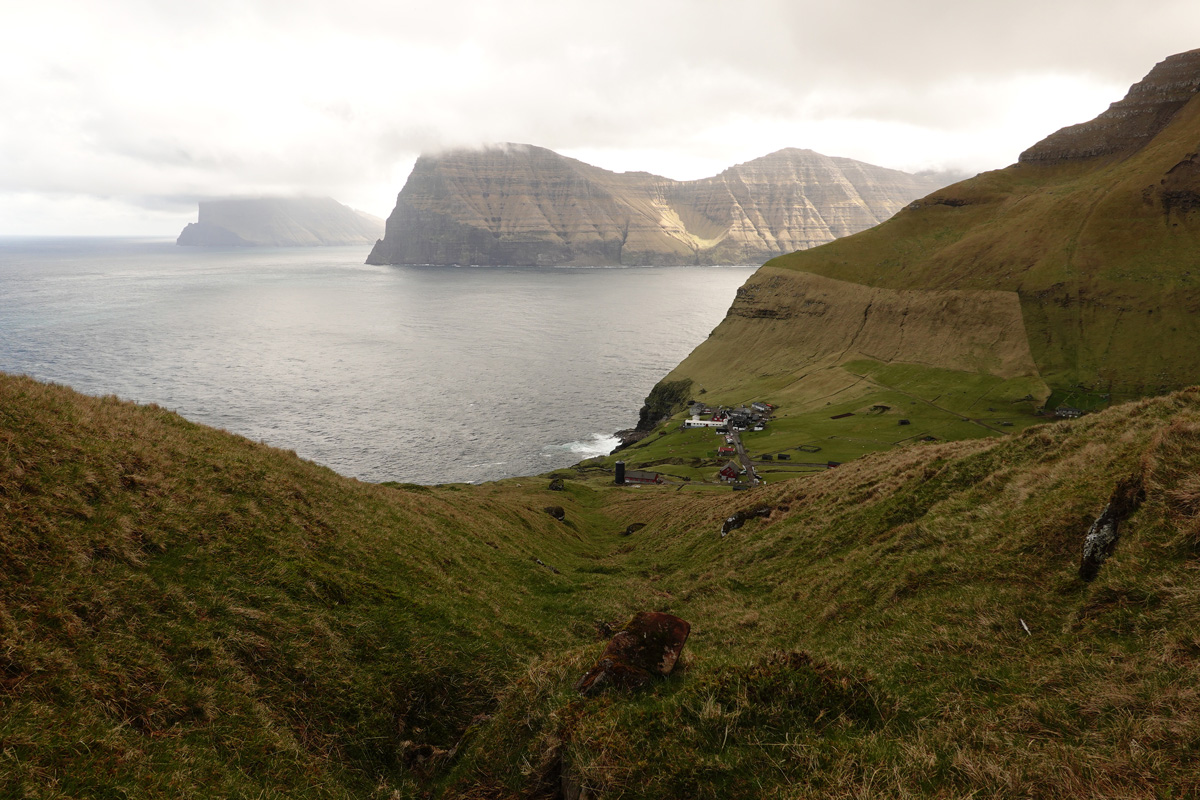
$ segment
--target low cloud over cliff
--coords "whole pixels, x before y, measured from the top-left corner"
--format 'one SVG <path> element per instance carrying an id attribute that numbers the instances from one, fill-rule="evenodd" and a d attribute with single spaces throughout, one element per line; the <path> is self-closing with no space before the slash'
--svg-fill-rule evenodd
<path id="1" fill-rule="evenodd" d="M 8 122 L 0 131 L 0 148 L 7 156 L 0 178 L 0 233 L 175 232 L 202 196 L 327 194 L 381 216 L 387 212 L 419 152 L 495 141 L 530 141 L 614 170 L 643 170 L 689 180 L 782 147 L 805 147 L 903 170 L 944 169 L 972 172 L 1012 163 L 1024 143 L 1103 109 L 1105 101 L 1167 53 L 1188 49 L 1200 19 L 1200 8 L 1189 2 L 1135 4 L 1130 0 L 992 5 L 868 0 L 838 4 L 760 0 L 735 7 L 715 2 L 611 3 L 601 7 L 528 0 L 499 5 L 459 0 L 433 5 L 402 2 L 216 3 L 184 7 L 119 0 L 101 6 L 73 0 L 51 0 L 8 10 L 0 39 L 0 98 Z"/>

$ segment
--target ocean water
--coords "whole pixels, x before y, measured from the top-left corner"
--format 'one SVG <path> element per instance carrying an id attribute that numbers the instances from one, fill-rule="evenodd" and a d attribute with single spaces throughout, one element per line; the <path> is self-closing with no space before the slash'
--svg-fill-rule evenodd
<path id="1" fill-rule="evenodd" d="M 542 472 L 610 451 L 616 442 L 611 433 L 634 425 L 641 402 L 652 386 L 709 334 L 753 270 L 748 267 L 564 268 L 368 267 L 365 248 L 183 248 L 169 240 L 0 238 L 0 370 L 67 385 L 81 392 L 159 404 L 193 420 L 287 449 L 346 475 L 372 481 L 475 482 Z"/>

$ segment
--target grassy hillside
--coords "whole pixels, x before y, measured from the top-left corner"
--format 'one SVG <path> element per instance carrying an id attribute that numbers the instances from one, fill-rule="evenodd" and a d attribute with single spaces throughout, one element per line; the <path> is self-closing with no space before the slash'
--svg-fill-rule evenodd
<path id="1" fill-rule="evenodd" d="M 0 797 L 277 796 L 300 789 L 315 797 L 367 796 L 377 785 L 415 787 L 410 761 L 426 747 L 451 748 L 473 716 L 486 708 L 507 674 L 590 611 L 571 583 L 534 560 L 566 569 L 588 562 L 594 546 L 580 531 L 593 528 L 585 491 L 564 526 L 541 509 L 562 495 L 519 487 L 388 487 L 358 483 L 285 453 L 194 424 L 156 408 L 141 408 L 4 376 L 0 392 Z"/>
<path id="2" fill-rule="evenodd" d="M 1183 797 L 1198 784 L 1200 660 L 1200 391 L 1191 390 L 995 440 L 900 447 L 824 474 L 740 494 L 671 487 L 614 488 L 602 472 L 568 471 L 565 492 L 549 492 L 545 476 L 477 486 L 410 487 L 361 484 L 271 448 L 186 422 L 173 414 L 3 376 L 0 393 L 0 795 L 19 797 L 553 797 L 968 796 Z M 636 610 L 670 610 L 693 624 L 682 672 L 640 693 L 611 691 L 585 700 L 570 688 L 603 647 L 597 623 L 620 621 Z M 1082 537 L 1120 480 L 1140 479 L 1147 495 L 1095 582 L 1077 575 Z M 721 538 L 724 518 L 762 503 L 772 511 Z M 544 512 L 547 504 L 565 507 L 564 523 Z M 647 526 L 630 537 L 617 534 L 633 521 Z"/>
<path id="3" fill-rule="evenodd" d="M 988 173 L 934 193 L 875 229 L 813 250 L 785 256 L 768 263 L 773 267 L 808 272 L 871 286 L 901 289 L 983 289 L 1015 292 L 1020 299 L 1030 346 L 1041 376 L 1054 388 L 1086 383 L 1125 397 L 1184 387 L 1200 377 L 1200 357 L 1192 345 L 1200 335 L 1200 275 L 1195 256 L 1200 243 L 1200 217 L 1176 198 L 1200 190 L 1192 164 L 1200 131 L 1200 101 L 1194 99 L 1146 146 L 1129 156 L 1040 164 L 1022 164 Z"/>

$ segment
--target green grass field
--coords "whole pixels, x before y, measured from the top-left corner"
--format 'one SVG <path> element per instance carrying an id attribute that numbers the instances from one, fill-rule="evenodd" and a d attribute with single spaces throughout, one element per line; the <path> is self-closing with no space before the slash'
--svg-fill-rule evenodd
<path id="1" fill-rule="evenodd" d="M 930 439 L 947 441 L 1013 434 L 1047 419 L 1036 414 L 1042 403 L 1032 393 L 1044 394 L 1041 382 L 1030 378 L 1003 379 L 986 373 L 968 373 L 909 364 L 888 364 L 858 359 L 837 368 L 851 387 L 826 399 L 821 393 L 813 397 L 795 384 L 772 395 L 757 394 L 728 401 L 732 404 L 763 399 L 779 405 L 774 418 L 762 432 L 747 431 L 740 434 L 750 456 L 788 454 L 794 462 L 845 462 L 869 453 L 917 444 Z M 644 468 L 694 480 L 711 480 L 726 459 L 717 459 L 716 450 L 725 440 L 709 429 L 679 429 L 687 412 L 681 412 L 637 445 L 594 463 L 609 467 L 620 458 L 632 468 Z M 790 471 L 777 462 L 773 472 L 784 476 Z M 799 451 L 800 446 L 820 447 L 817 453 Z M 832 419 L 847 413 L 853 416 Z"/>

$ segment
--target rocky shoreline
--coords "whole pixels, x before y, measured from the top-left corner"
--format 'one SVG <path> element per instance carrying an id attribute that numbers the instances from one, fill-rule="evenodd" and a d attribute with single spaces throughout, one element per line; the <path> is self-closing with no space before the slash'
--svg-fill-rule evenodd
<path id="1" fill-rule="evenodd" d="M 646 437 L 651 432 L 635 428 L 616 431 L 613 435 L 618 438 L 619 443 L 610 453 L 610 455 L 626 448 L 636 443 Z"/>

